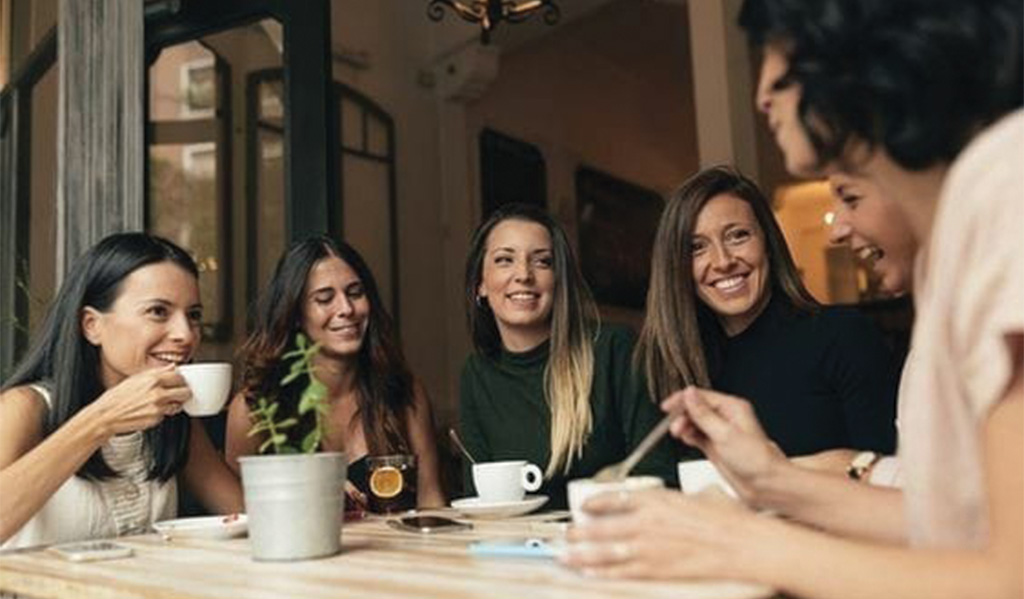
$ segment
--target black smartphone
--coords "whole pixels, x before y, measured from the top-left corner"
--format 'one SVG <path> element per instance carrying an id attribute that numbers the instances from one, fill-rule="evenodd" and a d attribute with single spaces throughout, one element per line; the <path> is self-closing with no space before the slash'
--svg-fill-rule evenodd
<path id="1" fill-rule="evenodd" d="M 436 516 L 411 516 L 398 519 L 387 520 L 387 524 L 393 528 L 404 531 L 425 534 L 449 532 L 472 529 L 472 524 L 457 521 L 449 518 Z"/>

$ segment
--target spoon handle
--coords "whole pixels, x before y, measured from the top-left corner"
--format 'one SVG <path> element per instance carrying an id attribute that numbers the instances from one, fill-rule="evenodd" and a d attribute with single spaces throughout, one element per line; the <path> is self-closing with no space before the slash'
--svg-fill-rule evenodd
<path id="1" fill-rule="evenodd" d="M 668 431 L 675 414 L 668 414 L 649 432 L 632 452 L 627 457 L 622 463 L 621 472 L 623 477 L 627 475 L 635 466 L 664 436 Z"/>
<path id="2" fill-rule="evenodd" d="M 449 436 L 452 441 L 462 454 L 468 459 L 471 464 L 475 464 L 477 462 L 470 453 L 462 443 L 457 433 L 454 428 L 449 428 Z"/>

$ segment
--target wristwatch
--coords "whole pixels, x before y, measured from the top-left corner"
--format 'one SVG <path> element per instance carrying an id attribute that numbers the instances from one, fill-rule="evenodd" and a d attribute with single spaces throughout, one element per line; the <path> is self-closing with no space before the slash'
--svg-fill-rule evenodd
<path id="1" fill-rule="evenodd" d="M 872 466 L 880 459 L 880 455 L 872 451 L 863 451 L 856 454 L 851 461 L 846 469 L 846 473 L 849 478 L 855 480 L 862 480 Z"/>

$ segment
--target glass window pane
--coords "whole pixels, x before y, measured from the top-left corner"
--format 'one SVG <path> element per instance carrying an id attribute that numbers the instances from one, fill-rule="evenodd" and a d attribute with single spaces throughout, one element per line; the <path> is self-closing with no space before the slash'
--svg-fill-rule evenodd
<path id="1" fill-rule="evenodd" d="M 382 157 L 387 157 L 390 152 L 390 146 L 388 136 L 388 127 L 386 122 L 372 115 L 368 115 L 367 124 L 367 130 L 368 144 L 367 151 L 375 156 Z"/>
<path id="2" fill-rule="evenodd" d="M 257 190 L 256 201 L 252 208 L 257 211 L 253 220 L 257 229 L 253 233 L 258 242 L 255 246 L 257 262 L 256 267 L 257 293 L 270 279 L 277 261 L 285 248 L 284 166 L 283 135 L 273 129 L 261 128 L 257 135 Z"/>
<path id="3" fill-rule="evenodd" d="M 361 107 L 349 100 L 343 99 L 341 103 L 341 139 L 342 147 L 346 149 L 361 151 L 365 151 L 363 140 L 363 112 Z"/>
<path id="4" fill-rule="evenodd" d="M 30 152 L 31 180 L 29 186 L 31 199 L 28 268 L 28 286 L 21 290 L 27 294 L 29 313 L 28 328 L 34 332 L 43 319 L 55 293 L 56 279 L 56 238 L 57 127 L 58 69 L 52 66 L 31 91 L 32 115 Z"/>
<path id="5" fill-rule="evenodd" d="M 365 258 L 378 283 L 381 299 L 389 310 L 393 312 L 392 297 L 392 275 L 390 221 L 390 195 L 389 164 L 349 155 L 342 162 L 342 173 L 344 205 L 344 239 L 354 246 Z"/>
<path id="6" fill-rule="evenodd" d="M 220 323 L 224 317 L 222 274 L 223 247 L 220 205 L 218 201 L 217 144 L 212 141 L 192 144 L 169 144 L 151 145 L 149 150 L 150 172 L 149 231 L 170 239 L 190 252 L 200 268 L 200 292 L 204 310 L 204 321 L 212 326 Z"/>

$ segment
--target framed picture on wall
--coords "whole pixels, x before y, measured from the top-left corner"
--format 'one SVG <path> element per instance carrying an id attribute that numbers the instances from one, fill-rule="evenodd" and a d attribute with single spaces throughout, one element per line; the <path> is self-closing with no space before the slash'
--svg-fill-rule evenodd
<path id="1" fill-rule="evenodd" d="M 653 243 L 664 202 L 658 193 L 592 168 L 583 166 L 576 170 L 575 183 L 577 197 L 579 248 L 581 269 L 599 303 L 634 309 L 643 309 L 650 277 L 650 266 Z"/>

